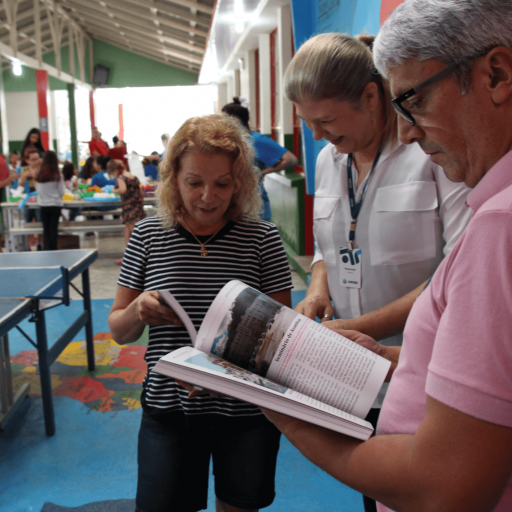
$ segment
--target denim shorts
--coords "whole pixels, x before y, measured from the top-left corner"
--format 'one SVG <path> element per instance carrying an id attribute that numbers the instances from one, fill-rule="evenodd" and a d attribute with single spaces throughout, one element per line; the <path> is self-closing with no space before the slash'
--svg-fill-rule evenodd
<path id="1" fill-rule="evenodd" d="M 139 435 L 138 454 L 138 480 L 136 502 L 137 510 L 141 512 L 195 512 L 207 508 L 208 484 L 210 456 L 212 457 L 215 482 L 215 493 L 218 499 L 232 506 L 244 509 L 257 509 L 269 506 L 275 498 L 274 480 L 280 439 L 280 432 L 271 424 L 251 430 L 239 431 L 235 428 L 205 426 L 200 428 L 180 427 L 169 427 L 143 413 Z"/>

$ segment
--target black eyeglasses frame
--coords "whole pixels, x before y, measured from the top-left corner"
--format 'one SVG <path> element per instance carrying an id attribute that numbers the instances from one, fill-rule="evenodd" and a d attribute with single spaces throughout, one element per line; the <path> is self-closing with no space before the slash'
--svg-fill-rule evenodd
<path id="1" fill-rule="evenodd" d="M 394 99 L 390 100 L 396 112 L 414 126 L 416 122 L 411 113 L 402 106 L 402 102 L 413 96 L 436 82 L 441 80 L 455 71 L 455 70 L 460 63 L 460 61 L 451 64 L 444 68 L 440 71 L 424 81 Z"/>

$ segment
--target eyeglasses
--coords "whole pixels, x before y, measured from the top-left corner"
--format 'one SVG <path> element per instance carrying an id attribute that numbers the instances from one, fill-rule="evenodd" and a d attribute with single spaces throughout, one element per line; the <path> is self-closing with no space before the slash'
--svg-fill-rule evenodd
<path id="1" fill-rule="evenodd" d="M 415 125 L 415 120 L 411 113 L 402 106 L 402 102 L 440 80 L 451 74 L 456 69 L 460 62 L 455 62 L 440 71 L 418 85 L 399 96 L 391 101 L 395 111 L 413 125 Z"/>

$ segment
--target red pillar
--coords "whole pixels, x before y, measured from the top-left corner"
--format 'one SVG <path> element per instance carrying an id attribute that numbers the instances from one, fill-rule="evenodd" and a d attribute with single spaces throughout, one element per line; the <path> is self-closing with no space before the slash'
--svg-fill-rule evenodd
<path id="1" fill-rule="evenodd" d="M 124 141 L 124 129 L 123 110 L 123 105 L 119 103 L 118 107 L 119 111 L 119 130 L 118 137 L 119 139 Z"/>
<path id="2" fill-rule="evenodd" d="M 41 141 L 45 150 L 48 150 L 50 146 L 49 142 L 49 128 L 48 105 L 48 98 L 49 84 L 48 73 L 43 70 L 36 70 L 36 86 L 38 102 L 39 120 L 39 128 L 41 132 Z"/>
<path id="3" fill-rule="evenodd" d="M 90 112 L 91 128 L 95 126 L 96 126 L 95 121 L 95 117 L 94 98 L 94 92 L 91 90 L 89 93 L 89 100 Z"/>

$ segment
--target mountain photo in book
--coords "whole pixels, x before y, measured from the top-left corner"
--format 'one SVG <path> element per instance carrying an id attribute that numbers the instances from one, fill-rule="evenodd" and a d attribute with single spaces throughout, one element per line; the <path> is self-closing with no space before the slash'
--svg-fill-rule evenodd
<path id="1" fill-rule="evenodd" d="M 162 298 L 179 316 L 189 331 L 194 347 L 184 347 L 161 358 L 152 371 L 225 394 L 363 439 L 368 438 L 373 430 L 370 424 L 361 419 L 366 416 L 384 380 L 390 365 L 388 361 L 331 330 L 326 328 L 239 281 L 229 281 L 219 293 L 211 305 L 197 334 L 185 311 L 168 291 L 160 291 Z"/>
<path id="2" fill-rule="evenodd" d="M 210 352 L 232 363 L 266 378 L 266 376 L 276 351 L 283 337 L 292 321 L 297 315 L 293 310 L 284 306 L 267 296 L 249 287 L 245 287 L 240 292 L 225 315 L 212 342 Z"/>

